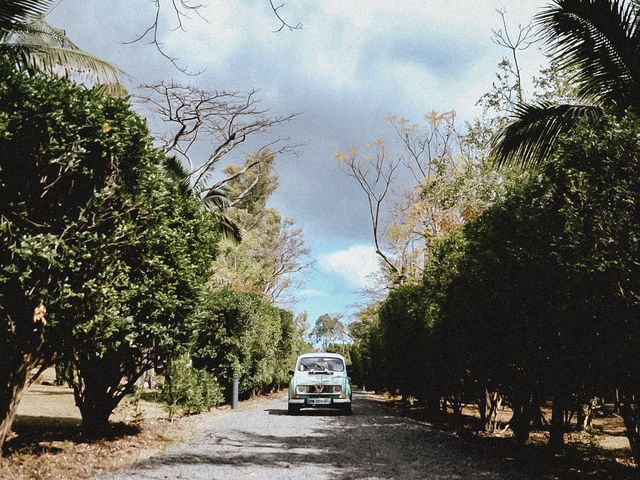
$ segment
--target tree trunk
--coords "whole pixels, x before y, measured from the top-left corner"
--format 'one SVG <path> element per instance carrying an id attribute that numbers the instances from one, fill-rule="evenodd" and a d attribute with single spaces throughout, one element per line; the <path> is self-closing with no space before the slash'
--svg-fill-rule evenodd
<path id="1" fill-rule="evenodd" d="M 4 305 L 5 309 L 2 313 L 7 319 L 18 318 L 24 320 L 17 323 L 13 328 L 3 332 L 3 345 L 0 351 L 0 452 L 10 431 L 16 415 L 18 405 L 28 384 L 30 371 L 43 363 L 42 347 L 44 342 L 43 328 L 46 323 L 46 309 L 41 300 L 35 308 L 33 302 L 26 298 L 20 297 L 11 305 Z M 4 322 L 6 318 L 0 318 Z M 2 324 L 4 329 L 6 323 Z"/>
<path id="2" fill-rule="evenodd" d="M 561 452 L 564 446 L 565 420 L 565 412 L 567 407 L 568 399 L 565 394 L 556 394 L 553 400 L 551 425 L 549 442 L 549 446 L 552 452 L 556 453 Z"/>
<path id="3" fill-rule="evenodd" d="M 577 407 L 578 413 L 576 421 L 576 431 L 590 431 L 592 427 L 593 415 L 594 412 L 598 407 L 600 403 L 600 399 L 594 396 L 586 403 L 579 404 Z"/>
<path id="4" fill-rule="evenodd" d="M 534 428 L 538 429 L 542 429 L 549 425 L 549 424 L 545 417 L 540 405 L 536 405 L 532 407 L 532 423 Z"/>
<path id="5" fill-rule="evenodd" d="M 496 392 L 488 393 L 486 400 L 488 403 L 488 412 L 487 419 L 485 425 L 485 431 L 488 433 L 495 433 L 498 428 L 498 420 L 499 410 L 502 404 L 503 400 L 503 396 Z"/>
<path id="6" fill-rule="evenodd" d="M 463 405 L 462 400 L 462 396 L 460 393 L 456 393 L 449 396 L 449 400 L 448 401 L 450 405 L 452 410 L 452 414 L 456 423 L 458 424 L 462 424 L 462 407 Z"/>
<path id="7" fill-rule="evenodd" d="M 585 413 L 586 406 L 580 403 L 577 407 L 576 424 L 576 431 L 580 432 L 581 431 L 583 430 L 583 427 L 586 421 L 586 411 Z"/>
<path id="8" fill-rule="evenodd" d="M 436 415 L 440 414 L 440 396 L 431 390 L 427 392 L 421 392 L 419 395 L 419 400 L 426 408 L 427 412 L 431 415 Z"/>
<path id="9" fill-rule="evenodd" d="M 155 388 L 156 384 L 156 377 L 155 368 L 151 368 L 144 371 L 136 381 L 135 384 L 138 388 L 145 389 L 151 389 Z"/>
<path id="10" fill-rule="evenodd" d="M 604 401 L 601 402 L 599 398 L 594 396 L 591 399 L 585 410 L 585 417 L 582 426 L 583 431 L 591 431 L 593 424 L 593 419 L 594 413 L 600 406 L 604 404 Z"/>
<path id="11" fill-rule="evenodd" d="M 0 452 L 10 431 L 17 412 L 18 405 L 26 388 L 28 379 L 28 373 L 30 370 L 30 364 L 26 365 L 21 365 L 14 370 L 10 375 L 11 380 L 7 386 L 3 389 L 0 399 L 0 411 L 2 415 L 0 425 Z"/>
<path id="12" fill-rule="evenodd" d="M 125 394 L 133 391 L 135 380 L 140 376 L 139 372 L 124 372 L 118 361 L 118 355 L 115 351 L 113 356 L 95 357 L 79 362 L 74 366 L 75 370 L 73 386 L 75 401 L 80 411 L 82 419 L 82 428 L 85 432 L 98 434 L 106 429 L 109 423 L 109 417 Z M 127 381 L 123 380 L 126 375 Z"/>
<path id="13" fill-rule="evenodd" d="M 478 398 L 478 406 L 481 424 L 484 425 L 485 430 L 487 430 L 488 420 L 488 413 L 490 409 L 490 394 L 488 389 L 485 389 L 483 398 Z"/>
<path id="14" fill-rule="evenodd" d="M 626 429 L 626 433 L 636 465 L 640 465 L 640 436 L 639 427 L 638 406 L 632 398 L 625 398 L 621 403 L 621 411 Z"/>
<path id="15" fill-rule="evenodd" d="M 512 403 L 513 411 L 513 415 L 509 423 L 517 442 L 522 445 L 525 445 L 529 443 L 531 427 L 532 411 L 533 411 L 531 398 L 519 403 Z"/>
<path id="16" fill-rule="evenodd" d="M 105 394 L 99 395 L 86 395 L 86 391 L 83 400 L 79 407 L 82 419 L 82 429 L 85 433 L 94 434 L 99 434 L 105 431 L 109 424 L 109 417 L 119 402 L 110 397 Z"/>

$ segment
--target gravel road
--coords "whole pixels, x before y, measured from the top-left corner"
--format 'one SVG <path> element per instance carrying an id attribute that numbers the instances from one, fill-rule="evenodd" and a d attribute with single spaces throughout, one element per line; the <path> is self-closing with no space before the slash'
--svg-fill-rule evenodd
<path id="1" fill-rule="evenodd" d="M 287 416 L 286 398 L 259 404 L 257 408 L 226 413 L 207 426 L 199 437 L 187 443 L 175 444 L 163 453 L 129 469 L 95 478 L 102 480 L 144 479 L 266 479 L 270 480 L 291 479 L 331 479 L 335 480 L 360 479 L 411 479 L 446 480 L 459 479 L 523 480 L 530 478 L 469 457 L 449 439 L 425 423 L 396 415 L 378 402 L 374 395 L 356 394 L 354 398 L 354 414 L 347 417 L 337 411 L 305 410 L 300 416 Z"/>

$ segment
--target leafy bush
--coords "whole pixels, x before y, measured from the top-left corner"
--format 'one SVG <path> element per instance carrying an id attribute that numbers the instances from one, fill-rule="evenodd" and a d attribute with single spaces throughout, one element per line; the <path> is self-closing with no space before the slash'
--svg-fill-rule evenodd
<path id="1" fill-rule="evenodd" d="M 519 441 L 526 441 L 543 401 L 554 400 L 550 443 L 562 444 L 564 410 L 577 407 L 571 403 L 618 390 L 634 456 L 640 460 L 640 415 L 638 363 L 640 356 L 640 222 L 640 121 L 632 114 L 623 118 L 603 117 L 596 127 L 581 123 L 570 135 L 560 139 L 557 152 L 542 170 L 519 183 L 508 185 L 507 193 L 473 221 L 432 245 L 421 286 L 398 286 L 381 305 L 376 321 L 358 322 L 353 346 L 359 375 L 386 379 L 385 387 L 399 387 L 404 394 L 416 393 L 431 403 L 430 395 L 435 394 L 435 407 L 442 398 L 459 414 L 461 405 L 476 400 L 487 422 L 499 396 L 515 412 L 509 423 Z"/>
<path id="2" fill-rule="evenodd" d="M 144 120 L 133 113 L 127 100 L 113 98 L 60 79 L 32 78 L 13 71 L 10 66 L 0 62 L 0 153 L 0 378 L 0 445 L 14 416 L 17 397 L 26 383 L 26 372 L 54 358 L 71 366 L 70 378 L 85 427 L 97 429 L 105 426 L 114 407 L 129 393 L 141 372 L 184 350 L 192 331 L 193 310 L 216 253 L 219 225 L 196 197 L 185 190 L 183 178 L 171 173 L 166 157 L 153 146 Z"/>
<path id="3" fill-rule="evenodd" d="M 99 191 L 104 199 L 110 192 L 117 193 L 112 184 L 119 172 L 134 172 L 142 150 L 149 149 L 144 122 L 132 114 L 126 101 L 112 99 L 62 79 L 28 76 L 15 71 L 10 63 L 0 60 L 0 211 L 0 446 L 7 434 L 29 370 L 43 363 L 48 363 L 59 348 L 62 330 L 71 331 L 74 315 L 69 315 L 68 307 L 82 295 L 70 284 L 75 278 L 70 274 L 80 262 L 89 262 L 92 255 L 100 256 L 101 235 L 93 231 L 96 242 L 85 250 L 77 249 L 96 218 L 89 209 Z M 134 185 L 136 179 L 129 176 L 121 182 Z"/>
<path id="4" fill-rule="evenodd" d="M 297 348 L 300 344 L 294 340 L 297 334 L 291 313 L 272 305 L 263 295 L 247 292 L 239 292 L 227 289 L 206 292 L 201 303 L 193 356 L 196 366 L 205 368 L 211 372 L 219 379 L 225 390 L 226 397 L 230 399 L 232 380 L 234 376 L 240 377 L 240 395 L 246 397 L 281 385 L 288 380 L 287 372 L 294 363 Z"/>
<path id="5" fill-rule="evenodd" d="M 212 374 L 203 369 L 194 369 L 187 354 L 172 360 L 168 364 L 164 382 L 161 388 L 161 398 L 165 403 L 171 418 L 178 412 L 188 414 L 197 414 L 216 406 L 223 402 L 222 390 Z"/>

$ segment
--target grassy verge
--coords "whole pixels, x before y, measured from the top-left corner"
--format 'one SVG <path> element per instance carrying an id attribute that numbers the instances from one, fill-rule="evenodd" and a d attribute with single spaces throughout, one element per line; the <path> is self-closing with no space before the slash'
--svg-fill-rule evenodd
<path id="1" fill-rule="evenodd" d="M 52 385 L 50 374 L 44 374 L 44 384 L 36 384 L 29 388 L 20 404 L 12 433 L 5 445 L 4 457 L 0 457 L 0 479 L 21 479 L 46 480 L 61 479 L 78 480 L 88 478 L 98 473 L 115 469 L 145 459 L 163 449 L 170 443 L 186 439 L 198 432 L 198 426 L 204 423 L 201 416 L 177 418 L 170 422 L 161 404 L 155 401 L 154 392 L 146 392 L 138 399 L 128 399 L 113 413 L 111 428 L 99 439 L 85 437 L 79 429 L 81 418 L 75 405 L 71 389 Z M 218 410 L 202 416 L 215 416 Z"/>

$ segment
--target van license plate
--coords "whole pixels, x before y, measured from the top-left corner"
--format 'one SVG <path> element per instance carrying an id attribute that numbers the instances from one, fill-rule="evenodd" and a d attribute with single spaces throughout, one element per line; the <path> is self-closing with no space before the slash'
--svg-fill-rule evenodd
<path id="1" fill-rule="evenodd" d="M 308 398 L 307 400 L 307 404 L 310 405 L 324 405 L 332 403 L 330 398 Z"/>

